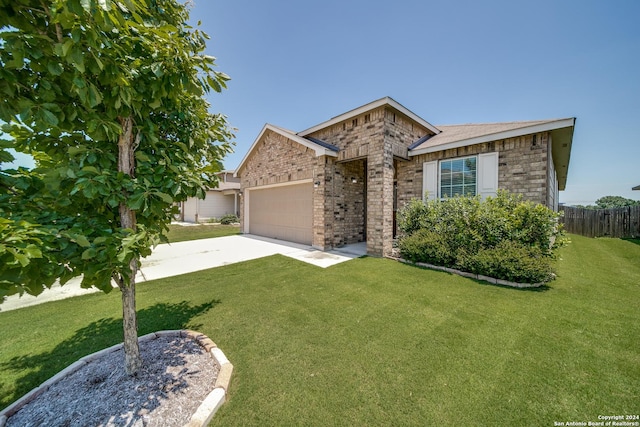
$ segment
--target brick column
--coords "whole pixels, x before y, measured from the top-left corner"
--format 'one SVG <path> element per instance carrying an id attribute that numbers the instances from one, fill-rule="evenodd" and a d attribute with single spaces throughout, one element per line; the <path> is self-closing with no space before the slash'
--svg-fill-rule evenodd
<path id="1" fill-rule="evenodd" d="M 393 180 L 394 176 L 393 163 L 393 153 L 391 144 L 385 142 L 381 148 L 369 153 L 368 160 L 367 207 L 367 252 L 371 255 L 382 256 L 390 253 L 392 248 L 393 224 Z"/>

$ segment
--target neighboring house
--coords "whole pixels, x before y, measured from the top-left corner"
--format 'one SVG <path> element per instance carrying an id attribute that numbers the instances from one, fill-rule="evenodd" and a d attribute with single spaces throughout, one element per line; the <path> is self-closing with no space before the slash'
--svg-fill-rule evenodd
<path id="1" fill-rule="evenodd" d="M 243 232 L 308 244 L 324 250 L 366 240 L 368 253 L 377 256 L 390 254 L 396 230 L 395 211 L 414 198 L 438 198 L 459 194 L 494 195 L 499 188 L 522 194 L 526 199 L 557 209 L 559 191 L 565 188 L 575 122 L 575 118 L 501 123 L 434 126 L 389 97 L 367 104 L 300 132 L 295 132 L 266 124 L 236 170 L 236 176 L 241 177 L 241 228 Z"/>
<path id="2" fill-rule="evenodd" d="M 240 179 L 234 176 L 234 171 L 226 170 L 216 174 L 218 175 L 219 183 L 217 188 L 207 190 L 205 199 L 200 199 L 192 197 L 181 203 L 180 210 L 180 220 L 187 222 L 203 222 L 213 218 L 219 218 L 227 214 L 239 215 L 239 204 L 238 195 L 240 191 Z"/>

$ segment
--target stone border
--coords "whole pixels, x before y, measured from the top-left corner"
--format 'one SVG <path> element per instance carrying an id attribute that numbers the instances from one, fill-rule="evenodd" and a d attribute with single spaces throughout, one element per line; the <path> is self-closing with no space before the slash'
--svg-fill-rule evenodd
<path id="1" fill-rule="evenodd" d="M 202 427 L 207 425 L 211 420 L 220 406 L 225 402 L 226 395 L 229 388 L 233 367 L 224 354 L 210 338 L 203 334 L 192 330 L 165 330 L 151 333 L 138 338 L 139 343 L 163 336 L 189 338 L 195 341 L 210 354 L 219 370 L 214 388 L 207 396 L 200 405 L 189 421 L 184 427 Z M 118 350 L 123 347 L 123 342 L 83 357 L 29 392 L 0 412 L 0 427 L 5 427 L 8 418 L 20 410 L 23 406 L 32 401 L 54 384 L 82 368 L 86 364 L 104 355 Z"/>
<path id="2" fill-rule="evenodd" d="M 407 264 L 455 274 L 472 279 L 481 280 L 492 284 L 522 289 L 531 288 L 537 288 L 547 285 L 542 282 L 533 284 L 529 283 L 521 283 L 508 281 L 478 274 L 476 274 L 446 267 L 419 262 L 413 262 L 397 257 L 388 257 L 388 258 Z"/>

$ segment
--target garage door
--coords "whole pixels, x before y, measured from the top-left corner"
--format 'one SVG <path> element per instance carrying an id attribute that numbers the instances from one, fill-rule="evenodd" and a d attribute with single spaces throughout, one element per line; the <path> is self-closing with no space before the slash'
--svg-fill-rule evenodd
<path id="1" fill-rule="evenodd" d="M 304 183 L 250 191 L 249 206 L 249 233 L 257 235 L 311 245 L 312 241 L 313 217 L 312 200 L 313 190 L 312 183 Z"/>

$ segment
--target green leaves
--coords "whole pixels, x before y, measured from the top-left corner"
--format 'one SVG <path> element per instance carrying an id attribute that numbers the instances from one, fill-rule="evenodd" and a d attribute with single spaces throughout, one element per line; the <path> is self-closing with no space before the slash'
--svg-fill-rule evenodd
<path id="1" fill-rule="evenodd" d="M 83 252 L 81 256 L 82 260 L 86 260 L 94 258 L 96 256 L 97 252 L 95 248 L 88 248 Z"/>
<path id="2" fill-rule="evenodd" d="M 148 253 L 170 219 L 174 203 L 203 192 L 204 187 L 213 183 L 211 175 L 220 169 L 222 157 L 231 150 L 232 133 L 223 115 L 212 115 L 202 93 L 224 90 L 229 77 L 215 69 L 215 57 L 205 54 L 205 35 L 188 27 L 188 10 L 180 1 L 168 0 L 160 3 L 150 0 L 46 0 L 33 7 L 25 0 L 5 4 L 0 33 L 0 89 L 4 93 L 0 112 L 11 147 L 38 158 L 38 167 L 32 171 L 0 172 L 0 218 L 7 222 L 0 226 L 0 292 L 39 292 L 59 277 L 63 281 L 84 273 L 83 285 L 111 291 L 111 276 L 127 277 L 130 261 Z M 135 147 L 132 176 L 118 172 L 118 142 L 123 130 L 120 119 L 132 117 Z M 120 208 L 123 203 L 136 213 L 137 224 L 129 229 L 121 227 Z M 3 144 L 0 148 L 0 161 L 11 158 Z"/>
<path id="3" fill-rule="evenodd" d="M 50 111 L 43 109 L 41 112 L 43 119 L 46 123 L 47 124 L 51 126 L 57 126 L 59 122 L 58 119 L 55 114 L 54 114 Z"/>
<path id="4" fill-rule="evenodd" d="M 90 243 L 88 239 L 83 235 L 79 235 L 77 234 L 73 236 L 73 239 L 80 247 L 85 248 L 90 246 Z"/>
<path id="5" fill-rule="evenodd" d="M 95 85 L 91 84 L 90 84 L 88 88 L 88 103 L 91 108 L 93 108 L 100 104 L 102 101 L 102 96 L 97 89 Z"/>
<path id="6" fill-rule="evenodd" d="M 173 198 L 168 194 L 156 191 L 156 192 L 153 193 L 154 195 L 155 196 L 164 202 L 164 203 L 169 204 L 173 203 Z"/>
<path id="7" fill-rule="evenodd" d="M 80 0 L 80 3 L 82 7 L 87 13 L 91 13 L 91 0 Z"/>
<path id="8" fill-rule="evenodd" d="M 60 63 L 54 62 L 50 62 L 47 66 L 47 68 L 52 75 L 57 76 L 62 75 L 63 69 Z"/>
<path id="9" fill-rule="evenodd" d="M 139 193 L 129 197 L 127 201 L 127 206 L 131 209 L 135 211 L 139 210 L 142 208 L 146 201 L 145 194 L 143 193 Z"/>

